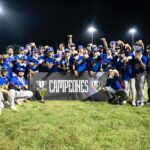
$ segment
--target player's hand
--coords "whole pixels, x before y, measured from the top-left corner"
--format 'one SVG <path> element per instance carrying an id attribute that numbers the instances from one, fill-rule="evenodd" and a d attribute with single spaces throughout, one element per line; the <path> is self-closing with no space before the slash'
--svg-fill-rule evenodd
<path id="1" fill-rule="evenodd" d="M 29 63 L 31 67 L 32 66 L 35 64 L 32 62 Z"/>
<path id="2" fill-rule="evenodd" d="M 43 60 L 39 60 L 39 63 L 37 64 L 42 64 L 43 62 Z"/>
<path id="3" fill-rule="evenodd" d="M 99 39 L 103 41 L 107 39 L 104 38 Z"/>
<path id="4" fill-rule="evenodd" d="M 33 47 L 36 47 L 36 44 L 35 43 L 31 43 L 29 44 Z"/>

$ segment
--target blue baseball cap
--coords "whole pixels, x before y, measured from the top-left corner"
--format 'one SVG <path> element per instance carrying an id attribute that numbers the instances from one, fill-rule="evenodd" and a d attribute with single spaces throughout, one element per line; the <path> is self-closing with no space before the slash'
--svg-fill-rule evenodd
<path id="1" fill-rule="evenodd" d="M 22 60 L 27 60 L 28 58 L 25 54 L 22 58 Z"/>
<path id="2" fill-rule="evenodd" d="M 24 47 L 19 47 L 19 51 L 23 51 L 24 49 Z"/>
<path id="3" fill-rule="evenodd" d="M 8 67 L 7 66 L 3 66 L 1 70 L 4 71 L 8 71 Z"/>
<path id="4" fill-rule="evenodd" d="M 47 52 L 54 52 L 54 51 L 53 47 L 49 47 L 47 50 Z"/>
<path id="5" fill-rule="evenodd" d="M 34 48 L 33 51 L 33 53 L 38 53 L 38 49 L 36 48 Z"/>
<path id="6" fill-rule="evenodd" d="M 115 45 L 116 43 L 116 41 L 112 41 L 111 40 L 110 45 Z"/>
<path id="7" fill-rule="evenodd" d="M 17 72 L 25 72 L 25 69 L 21 68 L 17 68 Z"/>
<path id="8" fill-rule="evenodd" d="M 97 47 L 103 49 L 104 48 L 103 45 L 100 45 Z"/>
<path id="9" fill-rule="evenodd" d="M 141 46 L 137 45 L 134 46 L 136 52 L 142 52 L 143 50 Z"/>
<path id="10" fill-rule="evenodd" d="M 69 49 L 65 49 L 65 53 L 69 53 L 71 51 Z"/>
<path id="11" fill-rule="evenodd" d="M 78 47 L 79 49 L 83 49 L 84 48 L 83 45 L 79 45 Z"/>
<path id="12" fill-rule="evenodd" d="M 98 52 L 98 48 L 94 48 L 93 51 L 94 52 Z"/>

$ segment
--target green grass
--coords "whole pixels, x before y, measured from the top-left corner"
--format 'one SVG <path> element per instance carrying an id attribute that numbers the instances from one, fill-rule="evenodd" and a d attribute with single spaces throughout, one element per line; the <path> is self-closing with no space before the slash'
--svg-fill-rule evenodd
<path id="1" fill-rule="evenodd" d="M 4 110 L 3 114 L 0 118 L 0 150 L 110 150 L 150 150 L 150 107 L 146 106 L 142 107 L 143 108 L 132 107 L 128 105 L 124 106 L 111 105 L 104 102 L 91 102 L 69 101 L 50 101 L 43 104 L 36 102 L 27 103 L 22 106 L 18 106 L 19 110 L 18 112 L 12 112 L 8 108 Z"/>

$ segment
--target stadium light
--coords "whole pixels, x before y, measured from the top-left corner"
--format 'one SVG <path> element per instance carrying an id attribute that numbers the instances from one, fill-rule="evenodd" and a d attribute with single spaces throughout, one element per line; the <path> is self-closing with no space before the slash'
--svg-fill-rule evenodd
<path id="1" fill-rule="evenodd" d="M 93 42 L 94 32 L 97 30 L 92 26 L 88 28 L 88 32 L 91 33 L 91 41 L 93 45 Z"/>
<path id="2" fill-rule="evenodd" d="M 1 3 L 0 5 L 0 14 L 4 13 L 3 12 L 3 9 Z"/>
<path id="3" fill-rule="evenodd" d="M 132 36 L 132 46 L 134 43 L 134 36 L 137 31 L 135 28 L 131 28 L 129 31 L 129 32 Z"/>

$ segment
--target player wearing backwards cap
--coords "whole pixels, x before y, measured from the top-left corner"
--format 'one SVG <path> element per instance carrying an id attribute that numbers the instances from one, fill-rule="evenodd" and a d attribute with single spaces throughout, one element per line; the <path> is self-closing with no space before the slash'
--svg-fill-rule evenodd
<path id="1" fill-rule="evenodd" d="M 28 84 L 25 78 L 24 77 L 24 71 L 26 71 L 22 68 L 18 68 L 17 71 L 18 71 L 18 75 L 12 78 L 10 82 L 10 108 L 15 111 L 18 109 L 15 106 L 15 99 L 17 99 L 16 101 L 19 105 L 22 104 L 23 101 L 28 102 L 26 99 L 31 98 L 33 96 L 33 92 L 28 90 Z"/>
<path id="2" fill-rule="evenodd" d="M 92 78 L 94 76 L 96 72 L 103 71 L 101 70 L 102 68 L 102 64 L 101 60 L 100 55 L 97 48 L 94 48 L 93 51 L 93 56 L 89 58 L 88 66 L 89 68 L 88 67 L 89 74 Z"/>
<path id="3" fill-rule="evenodd" d="M 82 45 L 81 44 L 78 48 L 79 54 L 78 52 L 78 56 L 77 54 L 73 59 L 73 66 L 72 66 L 74 73 L 75 76 L 77 77 L 86 70 L 87 66 L 87 59 L 90 57 L 86 54 L 85 56 L 84 54 L 84 50 Z"/>
<path id="4" fill-rule="evenodd" d="M 9 80 L 7 77 L 8 71 L 8 67 L 7 66 L 3 66 L 2 70 L 1 68 L 0 82 L 0 116 L 2 114 L 2 110 L 4 107 L 4 102 L 3 104 L 4 100 L 4 97 L 6 97 L 8 101 L 10 94 L 8 90 L 8 86 Z M 10 102 L 6 103 L 9 104 L 9 103 Z"/>
<path id="5" fill-rule="evenodd" d="M 147 74 L 147 78 L 148 92 L 148 99 L 147 104 L 150 105 L 150 45 L 148 45 L 146 49 L 148 50 L 146 50 L 147 52 L 147 68 L 146 66 Z"/>
<path id="6" fill-rule="evenodd" d="M 137 91 L 136 98 L 137 98 L 136 101 L 136 105 L 139 106 L 143 106 L 144 104 L 144 85 L 145 81 L 146 69 L 147 58 L 142 54 L 143 50 L 143 48 L 142 47 L 138 45 L 134 45 L 133 47 L 135 51 L 134 65 L 135 69 L 135 73 L 136 87 L 136 93 Z"/>
<path id="7" fill-rule="evenodd" d="M 107 86 L 102 89 L 108 94 L 108 98 L 110 103 L 118 104 L 122 105 L 124 100 L 126 99 L 126 94 L 122 80 L 120 79 L 119 72 L 115 69 L 111 67 L 109 68 L 108 69 L 108 77 L 106 85 Z"/>

